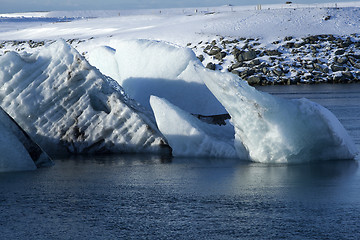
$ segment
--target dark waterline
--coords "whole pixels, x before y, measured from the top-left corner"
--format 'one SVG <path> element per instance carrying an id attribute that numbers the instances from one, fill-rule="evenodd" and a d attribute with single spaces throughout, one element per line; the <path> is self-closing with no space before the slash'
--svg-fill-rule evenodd
<path id="1" fill-rule="evenodd" d="M 272 165 L 244 162 L 228 159 L 168 159 L 154 156 L 134 155 L 122 156 L 95 156 L 63 158 L 55 158 L 55 166 L 31 172 L 0 173 L 0 231 L 2 239 L 360 239 L 360 173 L 358 160 L 348 161 L 338 161 L 291 165 Z M 359 148 L 360 126 L 359 119 L 360 85 L 324 85 L 295 88 L 291 87 L 268 87 L 260 89 L 287 98 L 307 97 L 324 105 L 334 112 L 355 139 Z"/>

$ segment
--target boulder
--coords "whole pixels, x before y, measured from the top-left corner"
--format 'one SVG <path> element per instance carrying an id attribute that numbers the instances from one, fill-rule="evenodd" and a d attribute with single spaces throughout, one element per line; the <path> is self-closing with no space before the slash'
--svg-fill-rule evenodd
<path id="1" fill-rule="evenodd" d="M 280 56 L 282 53 L 277 50 L 267 50 L 266 53 L 268 56 Z"/>
<path id="2" fill-rule="evenodd" d="M 342 55 L 346 52 L 345 51 L 344 49 L 340 49 L 336 50 L 334 54 L 337 55 Z"/>
<path id="3" fill-rule="evenodd" d="M 256 51 L 252 50 L 248 51 L 244 51 L 240 52 L 237 58 L 237 59 L 239 62 L 252 60 L 256 58 L 257 56 L 257 55 Z"/>
<path id="4" fill-rule="evenodd" d="M 216 65 L 214 63 L 210 62 L 206 65 L 206 69 L 207 68 L 211 70 L 215 70 L 216 69 Z"/>

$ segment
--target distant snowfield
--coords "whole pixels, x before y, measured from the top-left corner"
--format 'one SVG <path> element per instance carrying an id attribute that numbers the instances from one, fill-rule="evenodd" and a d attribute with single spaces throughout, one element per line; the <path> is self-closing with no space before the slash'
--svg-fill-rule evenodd
<path id="1" fill-rule="evenodd" d="M 359 32 L 360 20 L 360 2 L 351 2 L 347 3 L 337 3 L 302 5 L 298 4 L 286 5 L 263 5 L 260 10 L 256 10 L 256 6 L 227 6 L 207 8 L 147 10 L 89 11 L 20 13 L 14 14 L 0 14 L 0 40 L 52 40 L 60 38 L 69 39 L 82 39 L 97 38 L 93 43 L 99 41 L 103 43 L 109 41 L 113 38 L 130 39 L 137 39 L 142 38 L 147 39 L 168 41 L 183 46 L 190 42 L 210 40 L 217 35 L 233 37 L 251 37 L 260 38 L 266 43 L 287 36 L 299 37 L 318 34 L 332 34 L 345 35 Z M 329 16 L 329 20 L 324 19 Z"/>

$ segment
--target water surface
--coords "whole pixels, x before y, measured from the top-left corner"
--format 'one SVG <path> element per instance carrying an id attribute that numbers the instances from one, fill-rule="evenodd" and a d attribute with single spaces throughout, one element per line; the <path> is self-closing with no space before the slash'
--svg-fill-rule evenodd
<path id="1" fill-rule="evenodd" d="M 105 155 L 62 158 L 56 158 L 54 167 L 41 169 L 30 172 L 0 173 L 0 231 L 2 239 L 360 239 L 360 173 L 358 160 L 323 162 L 291 165 L 283 164 L 272 165 L 246 162 L 229 159 L 201 159 L 179 158 L 170 159 L 146 155 Z M 354 139 L 359 149 L 360 143 L 360 85 L 317 85 L 315 86 L 265 87 L 260 89 L 287 98 L 307 97 L 327 107 L 334 112 Z"/>

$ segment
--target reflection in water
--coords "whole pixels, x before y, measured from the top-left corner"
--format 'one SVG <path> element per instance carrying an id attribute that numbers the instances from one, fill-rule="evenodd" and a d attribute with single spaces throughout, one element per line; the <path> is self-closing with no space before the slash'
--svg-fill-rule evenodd
<path id="1" fill-rule="evenodd" d="M 262 239 L 277 238 L 322 239 L 332 237 L 338 239 L 359 236 L 360 221 L 355 221 L 360 214 L 360 188 L 357 184 L 360 180 L 358 161 L 328 162 L 293 165 L 269 165 L 239 161 L 232 159 L 198 159 L 180 158 L 166 159 L 154 156 L 136 155 L 85 156 L 62 159 L 55 159 L 55 166 L 31 172 L 0 173 L 0 231 L 5 239 L 34 239 L 65 238 L 70 239 L 87 237 L 94 239 L 224 239 L 237 239 L 241 238 Z"/>

